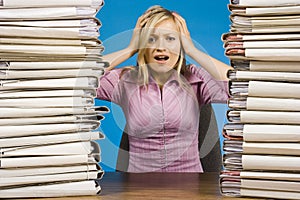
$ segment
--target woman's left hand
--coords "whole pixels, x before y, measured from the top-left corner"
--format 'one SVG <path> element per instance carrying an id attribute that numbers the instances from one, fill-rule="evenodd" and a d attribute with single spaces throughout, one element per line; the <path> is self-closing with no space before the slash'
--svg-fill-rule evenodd
<path id="1" fill-rule="evenodd" d="M 212 57 L 196 48 L 190 36 L 185 20 L 178 14 L 174 12 L 173 13 L 173 14 L 177 21 L 179 22 L 180 26 L 180 32 L 182 47 L 187 55 L 191 57 L 193 59 L 202 67 L 206 70 L 217 80 L 228 80 L 227 75 L 228 68 L 229 69 L 233 69 L 230 66 Z"/>
<path id="2" fill-rule="evenodd" d="M 190 50 L 193 48 L 194 48 L 194 44 L 190 36 L 190 33 L 187 27 L 187 25 L 185 19 L 175 12 L 172 13 L 175 17 L 180 23 L 180 34 L 181 38 L 182 46 L 186 54 L 189 55 Z"/>

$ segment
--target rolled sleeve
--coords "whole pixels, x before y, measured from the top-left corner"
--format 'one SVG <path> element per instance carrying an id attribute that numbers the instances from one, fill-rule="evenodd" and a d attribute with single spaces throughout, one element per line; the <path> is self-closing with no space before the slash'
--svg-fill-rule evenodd
<path id="1" fill-rule="evenodd" d="M 202 68 L 193 65 L 191 66 L 193 74 L 198 77 L 200 81 L 199 80 L 198 87 L 198 98 L 200 98 L 200 102 L 205 103 L 203 104 L 214 103 L 227 103 L 227 101 L 229 97 L 228 81 L 218 81 L 213 78 L 207 71 Z"/>
<path id="2" fill-rule="evenodd" d="M 204 77 L 203 75 L 204 81 L 204 82 L 200 90 L 206 104 L 211 103 L 227 103 L 227 101 L 229 97 L 228 86 L 228 81 L 217 81 L 207 72 L 203 70 L 204 72 L 203 71 Z"/>
<path id="3" fill-rule="evenodd" d="M 118 85 L 120 81 L 120 74 L 122 70 L 123 69 L 113 69 L 115 70 L 108 71 L 107 70 L 101 78 L 100 76 L 99 82 L 99 86 L 97 89 L 97 98 L 103 100 L 112 101 L 110 102 L 118 103 L 121 98 L 120 90 L 118 89 Z"/>

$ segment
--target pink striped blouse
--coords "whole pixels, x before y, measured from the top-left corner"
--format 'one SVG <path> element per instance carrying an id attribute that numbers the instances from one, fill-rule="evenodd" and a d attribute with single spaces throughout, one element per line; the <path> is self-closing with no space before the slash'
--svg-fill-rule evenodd
<path id="1" fill-rule="evenodd" d="M 120 78 L 121 69 L 115 69 L 107 72 L 100 78 L 100 86 L 97 90 L 97 98 L 110 101 L 120 105 L 123 110 L 127 123 L 126 128 L 129 138 L 129 161 L 128 172 L 203 172 L 199 157 L 198 143 L 199 109 L 201 105 L 213 102 L 226 103 L 228 96 L 228 89 L 227 82 L 223 81 L 215 81 L 207 71 L 194 65 L 190 65 L 186 67 L 190 73 L 184 76 L 185 80 L 191 88 L 187 89 L 182 87 L 179 82 L 175 72 L 164 85 L 161 90 L 152 77 L 150 77 L 148 87 L 144 87 L 137 84 L 135 70 L 126 71 Z"/>

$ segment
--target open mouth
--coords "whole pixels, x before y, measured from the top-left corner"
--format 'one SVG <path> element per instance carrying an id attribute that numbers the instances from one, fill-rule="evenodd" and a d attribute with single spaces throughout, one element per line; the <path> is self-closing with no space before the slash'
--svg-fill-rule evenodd
<path id="1" fill-rule="evenodd" d="M 167 61 L 169 58 L 169 56 L 163 55 L 156 55 L 158 56 L 154 56 L 154 59 L 158 61 Z"/>

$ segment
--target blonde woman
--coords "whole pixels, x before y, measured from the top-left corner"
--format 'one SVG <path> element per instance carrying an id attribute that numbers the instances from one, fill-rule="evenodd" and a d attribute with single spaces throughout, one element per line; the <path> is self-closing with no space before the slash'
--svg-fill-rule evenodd
<path id="1" fill-rule="evenodd" d="M 138 20 L 130 44 L 126 48 L 103 57 L 109 62 L 110 66 L 100 80 L 100 86 L 97 91 L 97 98 L 114 102 L 122 107 L 126 120 L 126 126 L 125 130 L 128 134 L 129 144 L 129 159 L 128 172 L 204 172 L 199 157 L 198 143 L 199 109 L 202 105 L 214 102 L 220 102 L 225 103 L 228 97 L 226 72 L 231 67 L 209 56 L 196 48 L 192 41 L 184 19 L 180 15 L 159 6 L 152 6 Z M 137 66 L 114 69 L 117 65 L 130 58 L 137 53 Z M 201 67 L 194 65 L 186 65 L 185 55 L 191 56 Z"/>

